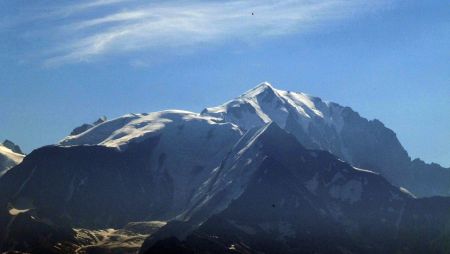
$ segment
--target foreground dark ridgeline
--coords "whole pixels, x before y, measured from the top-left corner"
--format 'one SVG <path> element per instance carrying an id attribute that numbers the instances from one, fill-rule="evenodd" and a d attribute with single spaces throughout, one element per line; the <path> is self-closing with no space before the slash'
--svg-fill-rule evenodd
<path id="1" fill-rule="evenodd" d="M 146 237 L 140 253 L 450 253 L 450 198 L 440 197 L 415 198 L 436 195 L 449 195 L 450 172 L 436 164 L 426 164 L 419 160 L 412 161 L 393 133 L 378 121 L 368 121 L 350 109 L 299 93 L 284 92 L 264 83 L 220 107 L 206 109 L 201 114 L 174 110 L 143 114 L 132 114 L 108 121 L 104 119 L 78 127 L 58 145 L 43 147 L 32 152 L 22 163 L 6 172 L 0 179 L 0 251 L 14 250 L 37 253 L 135 253 Z M 372 171 L 359 169 L 352 166 L 367 168 Z"/>

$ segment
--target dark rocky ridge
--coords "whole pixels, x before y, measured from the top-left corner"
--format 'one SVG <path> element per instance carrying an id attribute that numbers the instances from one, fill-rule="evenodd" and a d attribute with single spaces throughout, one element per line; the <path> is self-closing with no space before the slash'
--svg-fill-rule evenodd
<path id="1" fill-rule="evenodd" d="M 19 154 L 24 154 L 21 149 L 20 146 L 17 145 L 13 142 L 9 140 L 5 140 L 2 144 L 4 146 L 7 148 L 8 148 L 12 151 Z"/>
<path id="2" fill-rule="evenodd" d="M 70 135 L 77 135 L 82 133 L 90 129 L 95 126 L 100 124 L 106 121 L 107 120 L 106 116 L 103 116 L 101 117 L 91 124 L 86 124 L 86 123 L 73 129 Z"/>

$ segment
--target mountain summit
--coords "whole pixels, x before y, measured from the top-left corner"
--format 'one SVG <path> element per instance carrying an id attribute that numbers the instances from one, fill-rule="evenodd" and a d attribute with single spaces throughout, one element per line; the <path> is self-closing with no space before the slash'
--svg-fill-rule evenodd
<path id="1" fill-rule="evenodd" d="M 264 82 L 238 97 L 219 106 L 204 109 L 201 114 L 205 116 L 213 116 L 235 124 L 245 130 L 249 130 L 256 127 L 260 127 L 269 122 L 274 122 L 293 135 L 306 147 L 310 149 L 318 149 L 328 151 L 333 154 L 357 167 L 370 169 L 380 173 L 397 186 L 405 187 L 419 196 L 450 195 L 450 189 L 447 185 L 450 181 L 450 170 L 444 168 L 437 165 L 413 162 L 401 144 L 392 130 L 386 127 L 378 120 L 367 120 L 351 109 L 332 102 L 328 102 L 321 99 L 304 93 L 287 91 L 276 89 L 269 83 Z M 424 177 L 428 181 L 423 181 Z"/>
<path id="2" fill-rule="evenodd" d="M 289 118 L 293 118 L 297 120 L 305 130 L 312 121 L 325 121 L 331 124 L 335 124 L 338 130 L 342 127 L 340 121 L 340 113 L 343 107 L 338 107 L 337 104 L 329 104 L 322 102 L 319 98 L 313 97 L 303 93 L 296 93 L 276 89 L 268 83 L 264 82 L 233 100 L 219 106 L 206 109 L 202 111 L 202 115 L 208 115 L 222 118 L 228 121 L 236 123 L 240 126 L 247 129 L 260 126 L 271 121 L 276 122 L 281 128 L 286 128 Z"/>

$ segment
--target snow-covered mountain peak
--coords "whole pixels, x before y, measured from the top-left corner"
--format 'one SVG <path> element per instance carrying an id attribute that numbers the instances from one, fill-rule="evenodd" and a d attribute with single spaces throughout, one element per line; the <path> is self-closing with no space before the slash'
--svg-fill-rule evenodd
<path id="1" fill-rule="evenodd" d="M 281 103 L 286 104 L 297 105 L 301 105 L 310 109 L 314 113 L 319 116 L 323 116 L 322 112 L 317 108 L 315 104 L 321 102 L 321 99 L 301 92 L 292 92 L 274 88 L 270 83 L 266 82 L 262 82 L 262 83 L 242 94 L 238 99 L 241 98 L 249 99 L 261 103 L 267 102 L 273 99 L 277 99 L 281 101 Z"/>
<path id="2" fill-rule="evenodd" d="M 251 89 L 235 99 L 216 107 L 206 108 L 201 114 L 222 118 L 227 121 L 234 123 L 247 130 L 255 127 L 259 127 L 271 121 L 276 122 L 281 128 L 286 128 L 288 121 L 293 121 L 302 126 L 305 131 L 307 131 L 311 122 L 321 122 L 321 124 L 330 125 L 335 127 L 337 131 L 340 131 L 342 124 L 342 118 L 340 114 L 343 108 L 335 103 L 324 102 L 319 98 L 308 95 L 304 93 L 287 91 L 276 89 L 270 83 L 264 82 Z"/>
<path id="3" fill-rule="evenodd" d="M 256 97 L 262 94 L 268 94 L 274 96 L 276 96 L 276 90 L 270 83 L 266 82 L 262 82 L 262 83 L 242 94 L 240 97 L 245 98 L 249 98 Z"/>

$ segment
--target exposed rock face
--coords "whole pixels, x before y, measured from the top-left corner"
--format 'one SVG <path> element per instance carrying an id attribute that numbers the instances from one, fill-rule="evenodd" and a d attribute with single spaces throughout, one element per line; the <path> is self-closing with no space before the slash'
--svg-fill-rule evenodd
<path id="1" fill-rule="evenodd" d="M 75 128 L 70 134 L 72 136 L 78 135 L 94 127 L 95 126 L 100 124 L 106 121 L 108 121 L 107 120 L 106 116 L 102 116 L 104 117 L 101 117 L 91 124 L 86 124 L 86 123 L 81 125 L 81 126 Z"/>
<path id="2" fill-rule="evenodd" d="M 86 131 L 94 126 L 93 124 L 82 124 L 82 125 L 75 128 L 74 129 L 70 134 L 71 136 L 80 134 Z"/>
<path id="3" fill-rule="evenodd" d="M 96 230 L 90 229 L 75 229 L 76 233 L 76 240 L 80 247 L 78 247 L 76 253 L 91 254 L 107 253 L 111 254 L 115 253 L 120 254 L 136 254 L 139 250 L 144 240 L 150 235 L 154 233 L 165 224 L 165 222 L 155 221 L 147 221 L 143 222 L 136 222 L 128 223 L 124 228 L 118 229 L 111 229 L 113 228 Z"/>
<path id="4" fill-rule="evenodd" d="M 15 153 L 20 154 L 24 154 L 19 146 L 14 143 L 13 142 L 9 140 L 6 140 L 1 144 L 5 147 L 9 149 Z"/>

